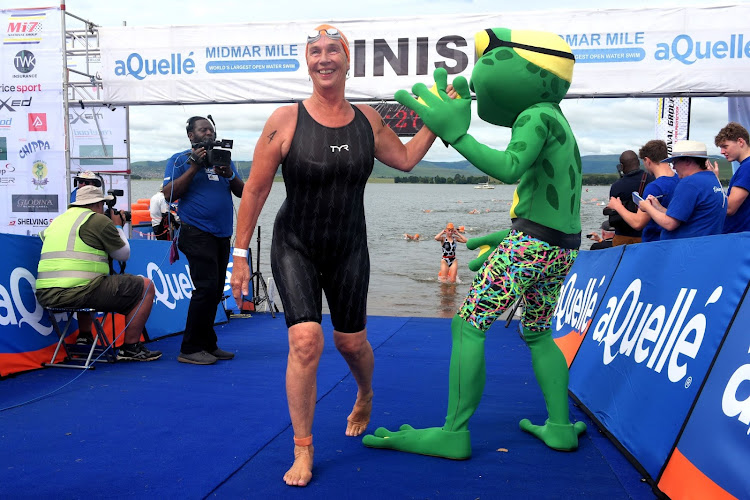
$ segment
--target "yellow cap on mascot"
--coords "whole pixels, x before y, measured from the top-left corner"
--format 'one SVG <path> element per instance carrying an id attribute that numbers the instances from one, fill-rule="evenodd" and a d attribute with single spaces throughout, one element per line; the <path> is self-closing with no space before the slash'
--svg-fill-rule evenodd
<path id="1" fill-rule="evenodd" d="M 519 56 L 541 68 L 549 71 L 567 82 L 572 83 L 573 68 L 575 61 L 571 58 L 562 57 L 517 47 L 513 47 Z M 512 30 L 510 42 L 537 48 L 549 49 L 565 53 L 572 54 L 572 48 L 558 35 L 553 33 L 527 30 Z M 485 31 L 476 33 L 475 42 L 478 57 L 483 55 L 490 42 L 489 36 Z"/>

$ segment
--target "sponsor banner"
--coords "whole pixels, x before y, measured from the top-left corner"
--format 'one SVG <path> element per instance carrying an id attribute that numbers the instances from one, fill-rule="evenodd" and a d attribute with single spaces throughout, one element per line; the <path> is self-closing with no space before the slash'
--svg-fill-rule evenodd
<path id="1" fill-rule="evenodd" d="M 108 108 L 104 107 L 70 107 L 68 116 L 71 158 L 71 170 L 74 174 L 80 170 L 88 170 L 100 172 L 126 172 L 128 168 L 127 156 L 128 156 L 127 108 L 123 107 Z"/>
<path id="2" fill-rule="evenodd" d="M 34 293 L 37 269 L 42 243 L 38 237 L 32 237 L 0 233 L 0 245 L 3 249 L 3 258 L 0 262 L 0 376 L 41 367 L 42 363 L 50 361 L 58 340 L 41 305 L 37 302 Z M 126 272 L 147 277 L 155 284 L 155 298 L 151 314 L 146 324 L 147 331 L 151 339 L 184 331 L 189 301 L 194 287 L 190 277 L 187 259 L 181 253 L 181 258 L 170 266 L 168 258 L 170 242 L 156 241 L 130 240 L 131 258 L 127 261 Z M 216 312 L 215 324 L 226 322 L 227 318 L 221 303 Z M 117 331 L 117 337 L 122 333 L 120 327 Z"/>
<path id="3" fill-rule="evenodd" d="M 351 54 L 350 78 L 346 85 L 348 99 L 392 99 L 396 89 L 410 89 L 417 81 L 430 85 L 435 67 L 445 67 L 452 78 L 459 74 L 469 77 L 475 60 L 474 35 L 489 27 L 549 31 L 559 34 L 571 47 L 577 59 L 575 75 L 568 97 L 590 96 L 677 95 L 682 93 L 727 94 L 750 92 L 750 32 L 745 21 L 750 15 L 750 6 L 578 10 L 543 12 L 515 12 L 350 20 L 335 23 L 349 38 Z M 311 92 L 305 61 L 306 35 L 318 22 L 225 24 L 221 26 L 101 27 L 100 32 L 104 100 L 113 104 L 176 103 L 285 102 L 306 98 Z"/>
<path id="4" fill-rule="evenodd" d="M 38 303 L 34 294 L 37 268 L 42 242 L 36 237 L 12 235 L 0 233 L 0 246 L 3 250 L 3 257 L 0 264 L 0 376 L 5 376 L 11 373 L 38 368 L 44 363 L 50 361 L 58 339 L 43 309 Z"/>
<path id="5" fill-rule="evenodd" d="M 672 152 L 672 148 L 675 142 L 688 139 L 690 120 L 690 107 L 691 103 L 690 98 L 657 98 L 656 121 L 656 139 L 660 139 L 666 142 L 669 155 L 671 156 Z"/>
<path id="6" fill-rule="evenodd" d="M 552 328 L 552 334 L 555 341 L 565 356 L 567 362 L 570 367 L 597 310 L 609 286 L 612 276 L 617 268 L 625 246 L 619 246 L 604 250 L 588 251 L 581 251 L 566 278 L 562 287 L 554 313 Z"/>
<path id="7" fill-rule="evenodd" d="M 154 283 L 155 295 L 153 307 L 146 326 L 149 337 L 153 339 L 184 331 L 188 308 L 194 285 L 191 278 L 187 258 L 180 252 L 180 258 L 172 264 L 168 263 L 171 242 L 165 241 L 130 240 L 131 256 L 126 265 L 126 272 L 130 274 L 137 274 L 148 278 Z M 215 324 L 226 322 L 227 318 L 222 303 L 218 305 L 215 317 Z"/>
<path id="8" fill-rule="evenodd" d="M 51 219 L 66 209 L 67 187 L 65 157 L 65 124 L 63 116 L 63 56 L 61 29 L 61 12 L 59 8 L 0 10 L 0 62 L 2 78 L 0 85 L 0 144 L 4 144 L 0 159 L 0 232 L 33 235 L 43 226 L 39 221 L 44 218 Z M 47 196 L 50 200 L 57 197 L 57 209 L 47 211 L 43 217 L 20 216 L 19 207 L 11 202 L 30 194 Z"/>
<path id="9" fill-rule="evenodd" d="M 593 415 L 640 464 L 653 479 L 657 478 L 674 445 L 682 425 L 693 403 L 750 278 L 750 255 L 736 250 L 750 245 L 750 233 L 735 234 L 632 245 L 628 245 L 607 289 L 570 370 L 570 390 Z M 707 267 L 706 255 L 712 256 L 711 262 L 721 262 L 721 268 Z"/>
<path id="10" fill-rule="evenodd" d="M 23 195 L 19 194 L 12 194 L 12 212 L 48 212 L 57 213 L 59 212 L 58 195 L 40 194 L 27 194 Z"/>
<path id="11" fill-rule="evenodd" d="M 671 498 L 750 498 L 750 477 L 747 473 L 747 467 L 750 462 L 750 370 L 750 337 L 747 333 L 750 322 L 750 301 L 745 297 L 685 427 L 675 450 L 659 482 L 659 488 Z"/>

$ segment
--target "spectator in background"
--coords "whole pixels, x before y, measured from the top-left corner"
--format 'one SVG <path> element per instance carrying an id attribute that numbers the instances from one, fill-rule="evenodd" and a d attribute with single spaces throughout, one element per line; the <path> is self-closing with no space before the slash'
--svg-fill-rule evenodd
<path id="1" fill-rule="evenodd" d="M 172 230 L 174 223 L 174 215 L 170 214 L 170 206 L 167 202 L 161 189 L 150 200 L 150 205 L 149 209 L 154 236 L 159 240 L 172 240 Z"/>
<path id="2" fill-rule="evenodd" d="M 628 212 L 635 213 L 637 208 L 632 198 L 632 192 L 638 192 L 641 196 L 647 184 L 654 180 L 654 176 L 641 169 L 638 157 L 634 151 L 628 150 L 620 154 L 619 163 L 616 168 L 622 177 L 611 186 L 610 193 L 610 202 L 604 210 L 604 214 L 609 216 L 609 221 L 615 230 L 615 236 L 613 240 L 613 246 L 641 242 L 641 230 L 630 226 L 613 207 L 615 197 Z"/>
<path id="3" fill-rule="evenodd" d="M 722 188 L 713 172 L 707 169 L 708 158 L 705 144 L 697 141 L 687 140 L 674 143 L 673 156 L 663 161 L 672 163 L 680 179 L 675 189 L 668 208 L 663 207 L 657 198 L 651 195 L 639 203 L 639 208 L 645 211 L 664 229 L 661 234 L 661 240 L 706 236 L 722 233 L 726 211 L 726 199 Z"/>
<path id="4" fill-rule="evenodd" d="M 77 193 L 80 188 L 87 185 L 92 185 L 98 187 L 103 191 L 102 187 L 103 185 L 101 177 L 90 171 L 79 172 L 79 173 L 73 177 L 73 184 L 74 188 L 71 192 L 70 203 L 76 202 Z"/>
<path id="5" fill-rule="evenodd" d="M 715 145 L 720 148 L 722 154 L 730 162 L 737 161 L 741 164 L 731 177 L 727 194 L 727 214 L 724 224 L 723 233 L 730 233 L 750 231 L 750 203 L 747 199 L 750 188 L 750 137 L 747 130 L 737 122 L 731 122 L 721 129 L 715 139 Z M 718 163 L 714 162 L 712 166 L 709 161 L 709 167 L 718 177 L 719 173 Z"/>
<path id="6" fill-rule="evenodd" d="M 607 248 L 611 248 L 613 239 L 615 234 L 614 229 L 610 224 L 608 220 L 605 220 L 601 226 L 601 235 L 594 232 L 587 235 L 588 238 L 596 241 L 591 245 L 590 250 L 594 250 Z"/>
<path id="7" fill-rule="evenodd" d="M 655 180 L 647 184 L 642 193 L 644 199 L 651 195 L 658 199 L 662 206 L 667 208 L 679 179 L 671 168 L 669 163 L 662 163 L 668 156 L 666 143 L 662 140 L 650 140 L 639 151 L 638 155 L 649 173 L 654 176 Z M 641 237 L 641 242 L 647 242 L 659 240 L 662 229 L 656 222 L 652 220 L 649 214 L 642 210 L 631 211 L 623 205 L 619 198 L 611 198 L 608 207 L 614 209 L 621 218 L 633 229 L 642 230 Z"/>

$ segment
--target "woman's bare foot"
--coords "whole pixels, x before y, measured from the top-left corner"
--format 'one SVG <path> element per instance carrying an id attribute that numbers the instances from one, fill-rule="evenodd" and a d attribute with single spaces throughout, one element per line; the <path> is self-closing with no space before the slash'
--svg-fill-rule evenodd
<path id="1" fill-rule="evenodd" d="M 366 429 L 370 419 L 372 408 L 373 391 L 370 391 L 366 397 L 361 398 L 358 392 L 358 396 L 351 413 L 347 418 L 347 423 L 346 436 L 360 436 Z"/>
<path id="2" fill-rule="evenodd" d="M 306 486 L 312 478 L 313 456 L 314 449 L 312 445 L 308 446 L 299 446 L 295 445 L 294 452 L 295 459 L 293 465 L 285 474 L 283 478 L 287 485 L 296 486 Z"/>

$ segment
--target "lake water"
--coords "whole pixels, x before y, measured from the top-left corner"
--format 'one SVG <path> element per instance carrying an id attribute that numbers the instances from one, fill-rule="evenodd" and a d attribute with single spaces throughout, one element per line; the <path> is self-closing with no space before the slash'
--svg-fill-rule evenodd
<path id="1" fill-rule="evenodd" d="M 371 269 L 368 308 L 369 315 L 451 317 L 461 304 L 470 286 L 473 274 L 467 267 L 468 261 L 475 257 L 476 253 L 459 244 L 457 253 L 460 284 L 440 284 L 437 279 L 441 254 L 440 244 L 432 238 L 443 229 L 447 222 L 453 222 L 456 227 L 465 226 L 467 238 L 476 237 L 507 228 L 510 224 L 509 211 L 515 186 L 498 185 L 492 190 L 476 189 L 471 185 L 446 185 L 369 183 L 365 191 L 365 201 Z M 259 220 L 261 237 L 259 269 L 266 280 L 271 277 L 270 252 L 273 223 L 277 212 L 285 197 L 284 184 L 275 181 Z M 581 211 L 583 235 L 598 231 L 604 219 L 601 203 L 608 199 L 609 186 L 589 186 L 583 188 Z M 132 180 L 132 200 L 150 198 L 162 184 L 160 180 Z M 403 233 L 419 233 L 424 240 L 415 242 L 403 239 Z M 257 251 L 257 228 L 250 245 L 255 257 Z M 583 237 L 582 248 L 587 249 L 592 242 Z M 240 200 L 235 198 L 235 212 Z M 476 209 L 478 214 L 469 214 Z"/>

